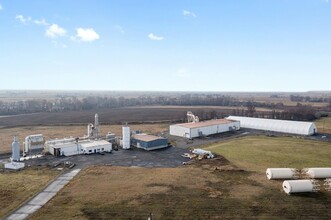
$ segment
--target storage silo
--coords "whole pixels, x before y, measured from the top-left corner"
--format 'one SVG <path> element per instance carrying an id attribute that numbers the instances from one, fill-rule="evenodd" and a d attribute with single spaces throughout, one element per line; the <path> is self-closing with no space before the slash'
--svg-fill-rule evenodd
<path id="1" fill-rule="evenodd" d="M 95 125 L 94 123 L 95 129 L 95 137 L 98 138 L 100 131 L 99 124 L 99 120 L 97 112 L 95 115 Z"/>
<path id="2" fill-rule="evenodd" d="M 266 171 L 266 175 L 269 180 L 276 179 L 297 179 L 298 177 L 298 171 L 296 169 L 292 168 L 268 168 Z"/>
<path id="3" fill-rule="evenodd" d="M 20 145 L 16 136 L 14 136 L 12 144 L 12 161 L 20 161 Z"/>
<path id="4" fill-rule="evenodd" d="M 123 149 L 130 149 L 130 127 L 126 126 L 123 126 L 122 129 L 122 145 Z"/>
<path id="5" fill-rule="evenodd" d="M 313 180 L 285 180 L 282 185 L 283 189 L 287 194 L 300 193 L 315 192 L 319 190 L 318 187 L 319 186 L 317 182 Z"/>
<path id="6" fill-rule="evenodd" d="M 302 170 L 303 174 L 310 178 L 322 179 L 327 178 L 331 178 L 331 168 L 306 168 Z"/>

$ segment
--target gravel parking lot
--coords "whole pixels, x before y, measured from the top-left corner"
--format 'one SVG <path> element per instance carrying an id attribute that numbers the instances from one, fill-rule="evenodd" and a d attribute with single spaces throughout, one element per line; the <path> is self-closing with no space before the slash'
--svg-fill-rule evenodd
<path id="1" fill-rule="evenodd" d="M 59 162 L 64 163 L 68 161 L 75 164 L 79 168 L 83 168 L 87 166 L 94 165 L 103 165 L 126 166 L 153 167 L 176 167 L 189 160 L 190 159 L 180 156 L 189 151 L 183 148 L 173 147 L 168 147 L 168 148 L 151 151 L 147 151 L 140 149 L 134 148 L 127 150 L 120 149 L 116 151 L 113 150 L 112 153 L 97 154 L 85 155 L 77 155 L 69 157 L 56 157 L 49 155 L 39 158 L 25 161 L 26 166 L 39 166 L 46 165 L 53 166 L 59 163 Z"/>

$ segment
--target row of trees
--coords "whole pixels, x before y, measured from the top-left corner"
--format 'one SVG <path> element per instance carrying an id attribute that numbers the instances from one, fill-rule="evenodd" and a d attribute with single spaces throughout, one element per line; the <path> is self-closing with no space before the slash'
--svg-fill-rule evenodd
<path id="1" fill-rule="evenodd" d="M 141 96 L 132 98 L 128 97 L 122 97 L 90 96 L 82 98 L 78 98 L 74 96 L 68 97 L 61 97 L 53 100 L 39 99 L 35 99 L 23 101 L 11 102 L 6 102 L 0 101 L 0 114 L 4 115 L 13 114 L 18 114 L 42 112 L 55 112 L 76 111 L 125 107 L 133 106 L 156 105 L 171 105 L 202 106 L 230 106 L 234 108 L 232 114 L 236 115 L 254 117 L 262 117 L 279 119 L 302 120 L 311 120 L 315 118 L 316 113 L 314 108 L 308 105 L 303 105 L 299 103 L 297 106 L 291 107 L 286 106 L 282 103 L 272 103 L 248 101 L 242 101 L 230 96 L 203 94 L 185 94 L 187 95 L 169 96 Z M 205 113 L 201 115 L 201 119 L 220 117 L 219 112 L 209 112 L 207 116 Z M 259 107 L 274 109 L 272 112 L 260 112 L 256 110 Z M 331 97 L 330 99 L 330 108 L 331 106 Z"/>
<path id="2" fill-rule="evenodd" d="M 331 98 L 329 97 L 316 97 L 304 96 L 294 95 L 290 95 L 290 100 L 294 102 L 316 102 L 320 103 L 324 102 L 331 103 Z"/>

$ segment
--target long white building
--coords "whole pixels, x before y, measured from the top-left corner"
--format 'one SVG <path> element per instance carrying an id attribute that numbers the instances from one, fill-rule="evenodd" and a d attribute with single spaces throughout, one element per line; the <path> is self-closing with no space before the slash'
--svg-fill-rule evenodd
<path id="1" fill-rule="evenodd" d="M 104 140 L 88 140 L 90 139 L 76 141 L 74 138 L 69 138 L 65 139 L 47 141 L 45 144 L 45 147 L 48 152 L 53 155 L 56 156 L 69 156 L 81 154 L 88 154 L 104 152 L 111 152 L 112 150 L 112 144 Z"/>
<path id="2" fill-rule="evenodd" d="M 182 137 L 189 138 L 189 139 L 203 136 L 209 136 L 209 135 L 221 133 L 230 131 L 239 130 L 240 128 L 240 123 L 237 121 L 230 120 L 224 119 L 214 119 L 216 120 L 211 120 L 199 122 L 193 122 L 180 124 L 170 125 L 170 135 L 178 136 Z"/>
<path id="3" fill-rule="evenodd" d="M 226 119 L 232 120 L 239 121 L 242 128 L 246 128 L 260 130 L 277 132 L 293 134 L 302 135 L 313 135 L 317 133 L 317 129 L 316 125 L 312 122 L 291 121 L 287 120 L 266 119 L 260 118 L 243 117 L 237 116 L 230 116 Z"/>

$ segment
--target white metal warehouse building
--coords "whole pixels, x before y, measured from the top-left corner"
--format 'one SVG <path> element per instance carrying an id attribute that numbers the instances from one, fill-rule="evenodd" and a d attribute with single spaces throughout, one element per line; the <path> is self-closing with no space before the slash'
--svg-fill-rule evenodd
<path id="1" fill-rule="evenodd" d="M 230 120 L 224 119 L 214 119 L 216 120 L 211 120 L 199 122 L 195 122 L 171 125 L 170 126 L 170 135 L 178 136 L 188 138 L 190 139 L 193 138 L 215 134 L 231 131 L 238 130 L 240 129 L 240 123 L 237 121 Z"/>
<path id="2" fill-rule="evenodd" d="M 293 134 L 302 135 L 313 135 L 317 133 L 317 129 L 316 125 L 312 122 L 291 121 L 287 120 L 266 119 L 260 118 L 243 117 L 237 116 L 230 116 L 226 119 L 239 121 L 242 128 L 246 128 L 260 130 L 277 132 Z"/>

